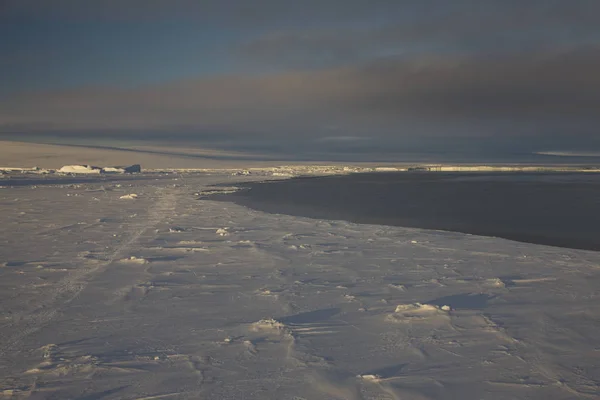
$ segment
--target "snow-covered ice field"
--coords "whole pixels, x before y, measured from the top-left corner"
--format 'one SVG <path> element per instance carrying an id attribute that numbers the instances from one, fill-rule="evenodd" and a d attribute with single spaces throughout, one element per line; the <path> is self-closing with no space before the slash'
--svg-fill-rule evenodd
<path id="1" fill-rule="evenodd" d="M 0 398 L 61 399 L 308 399 L 553 399 L 598 398 L 600 389 L 600 253 L 542 246 L 463 234 L 319 220 L 262 213 L 197 195 L 211 185 L 252 178 L 225 174 L 190 173 L 79 180 L 65 178 L 0 189 Z"/>

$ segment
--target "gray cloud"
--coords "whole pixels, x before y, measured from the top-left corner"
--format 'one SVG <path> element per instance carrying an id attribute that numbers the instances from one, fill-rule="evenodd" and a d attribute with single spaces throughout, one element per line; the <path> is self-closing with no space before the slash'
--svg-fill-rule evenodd
<path id="1" fill-rule="evenodd" d="M 480 120 L 542 121 L 537 126 L 575 120 L 598 123 L 600 103 L 600 46 L 570 51 L 522 54 L 484 59 L 469 57 L 435 57 L 373 63 L 362 67 L 349 67 L 268 75 L 259 77 L 231 76 L 194 80 L 134 89 L 92 88 L 24 95 L 0 103 L 0 126 L 2 131 L 69 130 L 176 130 L 194 132 L 225 131 L 240 134 L 283 135 L 302 134 L 331 136 L 331 126 L 341 136 L 361 136 L 367 132 L 371 134 L 399 134 L 414 121 L 427 120 L 443 124 L 449 121 Z M 438 128 L 438 133 L 451 128 Z"/>
<path id="2" fill-rule="evenodd" d="M 361 146 L 376 142 L 343 140 L 352 137 L 405 138 L 407 142 L 433 137 L 440 142 L 461 136 L 482 137 L 542 137 L 548 145 L 591 142 L 589 138 L 597 134 L 600 104 L 600 2 L 593 0 L 403 0 L 316 0 L 294 1 L 269 0 L 241 1 L 205 0 L 47 0 L 4 0 L 0 9 L 0 19 L 17 17 L 86 20 L 190 20 L 210 30 L 201 33 L 236 32 L 237 47 L 227 50 L 237 55 L 239 71 L 251 65 L 264 74 L 258 77 L 247 74 L 208 77 L 135 88 L 91 87 L 60 91 L 23 94 L 0 100 L 0 132 L 64 132 L 75 135 L 117 135 L 122 131 L 138 137 L 163 137 L 166 131 L 189 137 L 208 134 L 250 138 L 283 138 L 291 142 L 306 138 L 324 146 L 357 143 Z M 25 65 L 24 61 L 11 59 L 12 65 Z"/>
<path id="3" fill-rule="evenodd" d="M 370 87 L 377 88 L 375 96 L 354 98 L 358 108 L 379 112 L 408 110 L 426 115 L 521 116 L 546 117 L 561 116 L 583 117 L 595 115 L 595 111 L 600 104 L 600 77 L 596 72 L 600 66 L 600 47 L 592 47 L 585 49 L 545 53 L 512 55 L 503 57 L 472 58 L 452 60 L 436 59 L 423 63 L 391 63 L 375 65 L 365 70 Z"/>
<path id="4" fill-rule="evenodd" d="M 340 22 L 344 24 L 363 23 L 371 17 L 376 16 L 380 22 L 386 21 L 411 26 L 423 26 L 422 31 L 443 31 L 447 28 L 462 30 L 475 27 L 480 32 L 491 31 L 498 27 L 497 21 L 502 23 L 502 28 L 508 30 L 544 24 L 562 29 L 565 25 L 585 27 L 597 21 L 600 4 L 594 0 L 478 0 L 379 0 L 305 0 L 301 1 L 259 0 L 248 1 L 240 0 L 81 0 L 0 0 L 0 9 L 3 15 L 14 16 L 38 16 L 49 18 L 118 19 L 186 17 L 219 23 L 233 22 L 285 26 L 294 21 L 305 27 L 317 26 L 321 22 Z"/>
<path id="5" fill-rule="evenodd" d="M 239 55 L 257 63 L 287 67 L 318 67 L 342 63 L 363 62 L 374 58 L 397 57 L 409 57 L 420 54 L 435 53 L 474 55 L 505 54 L 528 51 L 546 51 L 559 48 L 572 48 L 600 43 L 600 3 L 593 1 L 530 1 L 526 2 L 502 1 L 470 1 L 440 2 L 432 9 L 433 2 L 424 1 L 419 6 L 405 7 L 405 12 L 390 13 L 397 18 L 382 18 L 378 24 L 365 26 L 319 27 L 308 29 L 289 29 L 272 31 L 248 40 L 239 47 Z"/>
<path id="6" fill-rule="evenodd" d="M 14 16 L 35 15 L 50 18 L 105 19 L 127 20 L 142 19 L 162 19 L 172 17 L 185 17 L 207 22 L 244 24 L 271 23 L 279 24 L 294 21 L 324 21 L 345 20 L 371 14 L 379 14 L 378 9 L 399 10 L 407 4 L 393 0 L 345 0 L 304 0 L 300 2 L 293 2 L 273 0 L 256 0 L 250 1 L 228 0 L 88 0 L 84 2 L 76 0 L 46 0 L 42 2 L 35 0 L 4 0 L 4 13 Z"/>

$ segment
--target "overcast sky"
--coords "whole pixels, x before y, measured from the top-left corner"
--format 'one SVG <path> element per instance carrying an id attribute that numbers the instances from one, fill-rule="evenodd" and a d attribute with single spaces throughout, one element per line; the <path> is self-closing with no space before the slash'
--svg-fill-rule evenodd
<path id="1" fill-rule="evenodd" d="M 27 139 L 86 138 L 115 142 L 119 139 L 224 144 L 233 143 L 274 149 L 359 152 L 365 149 L 382 149 L 472 151 L 500 149 L 518 151 L 555 151 L 600 150 L 600 0 L 86 0 L 0 0 L 0 132 Z"/>

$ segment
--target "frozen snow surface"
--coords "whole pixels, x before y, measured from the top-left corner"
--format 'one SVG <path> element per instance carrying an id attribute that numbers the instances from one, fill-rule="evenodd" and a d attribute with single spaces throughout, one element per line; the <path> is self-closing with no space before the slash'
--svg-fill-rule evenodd
<path id="1" fill-rule="evenodd" d="M 214 183 L 233 184 L 248 177 L 225 172 L 130 176 L 108 181 L 100 176 L 77 181 L 67 176 L 41 184 L 42 179 L 1 189 L 0 274 L 0 398 L 63 399 L 374 399 L 597 399 L 600 388 L 600 253 L 542 246 L 462 234 L 319 220 L 258 212 L 204 197 Z M 120 200 L 135 193 L 135 201 Z"/>

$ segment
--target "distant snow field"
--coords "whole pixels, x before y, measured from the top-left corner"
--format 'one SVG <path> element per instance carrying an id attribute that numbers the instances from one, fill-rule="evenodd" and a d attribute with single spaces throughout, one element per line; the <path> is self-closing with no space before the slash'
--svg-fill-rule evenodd
<path id="1" fill-rule="evenodd" d="M 68 176 L 24 180 L 1 190 L 0 271 L 0 398 L 71 399 L 382 399 L 552 399 L 597 398 L 600 388 L 600 253 L 528 244 L 463 234 L 273 215 L 209 199 L 210 191 L 232 191 L 236 182 L 253 179 L 251 175 L 203 171 L 78 179 Z M 294 174 L 294 170 L 272 169 L 273 174 Z M 221 189 L 209 186 L 218 183 L 230 185 Z"/>

